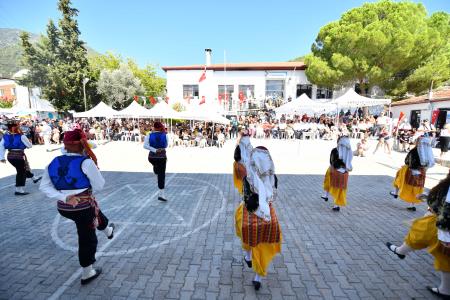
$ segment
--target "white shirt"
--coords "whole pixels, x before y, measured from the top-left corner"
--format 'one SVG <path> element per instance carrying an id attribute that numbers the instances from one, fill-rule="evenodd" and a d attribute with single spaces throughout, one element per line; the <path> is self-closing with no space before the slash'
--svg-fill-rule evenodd
<path id="1" fill-rule="evenodd" d="M 154 153 L 156 153 L 156 151 L 157 149 L 151 146 L 150 145 L 149 140 L 150 134 L 148 134 L 144 139 L 144 143 L 143 147 L 148 150 Z"/>
<path id="2" fill-rule="evenodd" d="M 4 160 L 5 158 L 5 154 L 6 150 L 4 146 L 4 140 L 3 138 L 0 142 L 0 160 Z M 28 148 L 32 148 L 32 145 L 28 138 L 24 135 L 22 133 L 21 138 L 21 140 L 25 145 Z M 15 150 L 20 150 L 18 149 L 12 149 Z"/>
<path id="3" fill-rule="evenodd" d="M 43 175 L 39 189 L 44 193 L 47 197 L 65 201 L 67 196 L 78 194 L 88 189 L 64 190 L 60 191 L 55 189 L 53 184 L 50 179 L 47 166 Z M 105 181 L 99 170 L 92 159 L 88 158 L 82 162 L 81 166 L 82 172 L 86 175 L 90 182 L 92 191 L 94 194 L 99 191 L 103 189 Z M 66 156 L 81 156 L 81 154 L 73 153 L 67 153 Z"/>

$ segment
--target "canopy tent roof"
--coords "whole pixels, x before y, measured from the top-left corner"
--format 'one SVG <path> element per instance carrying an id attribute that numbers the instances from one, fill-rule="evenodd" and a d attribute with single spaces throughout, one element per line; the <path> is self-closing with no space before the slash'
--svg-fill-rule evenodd
<path id="1" fill-rule="evenodd" d="M 336 109 L 336 105 L 329 102 L 323 102 L 316 100 L 317 101 L 311 100 L 304 92 L 302 95 L 295 99 L 275 109 L 276 114 L 285 114 L 308 113 L 317 113 L 321 112 L 324 113 L 332 111 Z"/>
<path id="2" fill-rule="evenodd" d="M 349 90 L 339 97 L 333 100 L 332 103 L 336 104 L 340 107 L 347 107 L 351 108 L 362 107 L 373 106 L 386 105 L 391 103 L 391 99 L 378 99 L 365 97 L 358 94 L 353 89 L 349 89 Z"/>
<path id="3" fill-rule="evenodd" d="M 115 113 L 114 116 L 117 117 L 132 117 L 136 118 L 143 117 L 151 117 L 150 114 L 150 110 L 147 109 L 139 104 L 135 101 L 132 101 L 130 105 L 124 109 Z"/>
<path id="4" fill-rule="evenodd" d="M 27 111 L 31 113 L 42 112 L 55 112 L 56 110 L 53 106 L 48 100 L 42 99 L 38 96 L 30 96 L 29 101 L 19 101 L 12 107 L 12 111 L 16 113 L 16 112 Z"/>
<path id="5" fill-rule="evenodd" d="M 189 105 L 187 109 L 188 110 L 178 113 L 177 119 L 206 121 L 223 124 L 228 124 L 231 122 L 227 118 L 223 117 L 218 111 L 220 111 L 220 108 L 213 105 L 207 104 L 203 104 L 197 106 Z"/>
<path id="6" fill-rule="evenodd" d="M 96 106 L 89 110 L 84 112 L 74 113 L 73 116 L 78 118 L 97 117 L 114 117 L 112 116 L 118 112 L 103 102 L 99 102 Z"/>
<path id="7" fill-rule="evenodd" d="M 168 118 L 166 119 L 178 118 L 179 113 L 170 107 L 165 101 L 161 101 L 154 105 L 149 111 L 149 116 L 156 118 Z"/>

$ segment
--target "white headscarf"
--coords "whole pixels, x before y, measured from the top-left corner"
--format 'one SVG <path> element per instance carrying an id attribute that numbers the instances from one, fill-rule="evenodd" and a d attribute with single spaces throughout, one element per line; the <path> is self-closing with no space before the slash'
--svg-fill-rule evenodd
<path id="1" fill-rule="evenodd" d="M 353 152 L 351 148 L 350 140 L 347 136 L 343 136 L 339 139 L 338 143 L 337 148 L 339 154 L 339 158 L 345 163 L 347 172 L 348 171 L 352 171 L 352 166 Z"/>
<path id="2" fill-rule="evenodd" d="M 417 142 L 417 148 L 420 160 L 420 162 L 423 167 L 430 168 L 434 166 L 435 162 L 434 156 L 432 150 L 430 137 L 420 137 Z"/>
<path id="3" fill-rule="evenodd" d="M 243 136 L 240 138 L 239 145 L 241 155 L 241 159 L 240 163 L 242 163 L 245 167 L 247 171 L 250 167 L 250 156 L 253 149 L 253 146 L 251 145 L 250 138 L 249 136 Z"/>
<path id="4" fill-rule="evenodd" d="M 275 171 L 273 161 L 268 150 L 256 148 L 251 152 L 250 161 L 250 167 L 247 171 L 247 178 L 255 193 L 259 194 L 259 205 L 255 213 L 258 217 L 262 218 L 267 221 L 271 221 L 269 202 L 273 200 L 276 194 L 274 173 Z"/>

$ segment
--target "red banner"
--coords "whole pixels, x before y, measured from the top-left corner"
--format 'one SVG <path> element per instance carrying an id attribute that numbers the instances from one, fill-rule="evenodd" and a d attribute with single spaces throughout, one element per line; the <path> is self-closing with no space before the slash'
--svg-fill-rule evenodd
<path id="1" fill-rule="evenodd" d="M 434 110 L 432 114 L 431 123 L 432 124 L 434 125 L 436 122 L 439 115 L 439 108 L 438 110 Z"/>

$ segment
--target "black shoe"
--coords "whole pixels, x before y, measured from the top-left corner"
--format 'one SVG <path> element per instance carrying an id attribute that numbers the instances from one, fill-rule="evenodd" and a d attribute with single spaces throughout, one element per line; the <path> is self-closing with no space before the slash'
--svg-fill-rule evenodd
<path id="1" fill-rule="evenodd" d="M 109 225 L 112 229 L 112 231 L 110 236 L 108 236 L 108 239 L 112 239 L 114 237 L 115 225 L 116 224 L 112 223 Z"/>
<path id="2" fill-rule="evenodd" d="M 416 211 L 416 207 L 412 206 L 414 207 L 408 207 L 407 210 L 414 211 Z"/>
<path id="3" fill-rule="evenodd" d="M 33 183 L 35 183 L 35 184 L 39 182 L 42 178 L 42 176 L 40 176 L 35 179 L 33 179 Z"/>
<path id="4" fill-rule="evenodd" d="M 102 270 L 101 268 L 96 268 L 94 269 L 96 273 L 92 276 L 86 279 L 81 279 L 81 285 L 85 285 L 92 281 L 96 278 L 101 274 Z"/>
<path id="5" fill-rule="evenodd" d="M 168 200 L 160 196 L 158 196 L 158 200 L 164 202 L 165 202 L 167 201 Z"/>
<path id="6" fill-rule="evenodd" d="M 244 256 L 244 260 L 248 267 L 251 268 L 252 268 L 252 261 L 251 260 L 247 261 Z"/>
<path id="7" fill-rule="evenodd" d="M 398 195 L 392 192 L 388 193 L 396 199 L 398 198 Z"/>
<path id="8" fill-rule="evenodd" d="M 340 211 L 340 207 L 338 205 L 337 207 L 333 207 L 332 210 L 335 211 Z"/>
<path id="9" fill-rule="evenodd" d="M 321 197 L 326 203 L 328 201 L 328 197 L 321 196 Z"/>
<path id="10" fill-rule="evenodd" d="M 450 295 L 442 294 L 439 290 L 439 288 L 435 287 L 427 286 L 426 288 L 433 294 L 442 299 L 445 299 L 450 300 Z"/>
<path id="11" fill-rule="evenodd" d="M 252 283 L 254 287 L 254 288 L 257 292 L 261 287 L 261 282 L 257 281 L 252 281 Z"/>
<path id="12" fill-rule="evenodd" d="M 29 192 L 15 192 L 15 195 L 18 196 L 24 196 L 29 194 Z"/>
<path id="13" fill-rule="evenodd" d="M 397 253 L 396 250 L 392 250 L 391 248 L 392 244 L 393 243 L 387 242 L 386 245 L 390 251 L 394 253 L 401 259 L 405 259 L 406 256 L 402 254 Z"/>

